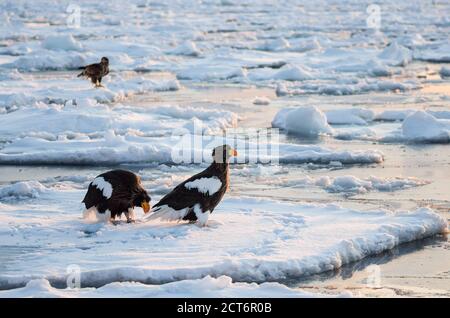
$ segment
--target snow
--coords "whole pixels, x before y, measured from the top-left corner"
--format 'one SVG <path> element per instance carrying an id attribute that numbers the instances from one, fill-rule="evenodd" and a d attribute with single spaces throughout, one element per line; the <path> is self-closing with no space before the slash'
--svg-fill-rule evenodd
<path id="1" fill-rule="evenodd" d="M 0 94 L 0 107 L 4 107 L 8 109 L 14 106 L 29 106 L 36 102 L 63 104 L 70 103 L 76 104 L 80 101 L 91 99 L 101 103 L 107 103 L 123 101 L 132 96 L 138 94 L 155 91 L 170 91 L 179 90 L 181 86 L 176 79 L 167 79 L 153 80 L 142 77 L 127 78 L 127 75 L 108 75 L 103 82 L 105 88 L 96 89 L 89 81 L 82 79 L 56 79 L 40 80 L 25 84 L 21 81 L 12 81 L 0 83 L 0 87 L 8 93 Z"/>
<path id="2" fill-rule="evenodd" d="M 181 55 L 183 55 L 197 57 L 201 55 L 201 52 L 197 47 L 195 43 L 191 41 L 187 41 L 173 49 L 169 51 L 170 54 Z"/>
<path id="3" fill-rule="evenodd" d="M 408 110 L 386 110 L 376 114 L 375 116 L 375 120 L 384 121 L 403 121 L 406 117 L 415 112 L 414 110 L 410 110 L 406 109 Z"/>
<path id="4" fill-rule="evenodd" d="M 449 62 L 449 2 L 381 1 L 382 22 L 380 31 L 368 28 L 367 8 L 371 1 L 321 3 L 316 1 L 271 2 L 261 1 L 153 1 L 131 0 L 127 3 L 78 1 L 83 13 L 80 26 L 73 27 L 67 19 L 67 2 L 42 0 L 31 5 L 19 0 L 0 2 L 3 23 L 0 29 L 0 165 L 14 165 L 21 172 L 21 165 L 66 165 L 70 167 L 36 167 L 36 175 L 55 168 L 65 172 L 63 176 L 26 177 L 32 167 L 17 175 L 6 173 L 0 186 L 0 238 L 4 255 L 15 255 L 1 264 L 0 289 L 17 287 L 21 289 L 0 291 L 0 296 L 117 297 L 128 296 L 169 297 L 212 296 L 237 297 L 306 296 L 310 295 L 266 280 L 282 281 L 330 270 L 401 244 L 445 231 L 448 221 L 426 208 L 407 211 L 380 211 L 378 199 L 370 200 L 371 211 L 366 207 L 366 195 L 384 199 L 406 189 L 423 186 L 426 192 L 436 185 L 425 186 L 432 181 L 403 176 L 409 169 L 388 176 L 378 169 L 397 166 L 397 158 L 426 151 L 430 146 L 408 146 L 404 143 L 441 143 L 442 157 L 430 159 L 430 165 L 443 160 L 450 135 L 447 86 L 448 66 L 439 63 Z M 83 197 L 90 182 L 108 166 L 129 165 L 137 168 L 145 186 L 156 200 L 184 180 L 205 168 L 211 160 L 211 149 L 227 142 L 241 154 L 231 162 L 231 189 L 213 214 L 201 214 L 201 227 L 168 221 L 180 218 L 187 210 L 175 211 L 163 206 L 159 220 L 143 220 L 141 209 L 137 209 L 137 223 L 117 225 L 90 223 L 80 217 Z M 109 57 L 111 73 L 102 80 L 104 88 L 95 89 L 88 80 L 76 77 L 80 66 L 99 62 L 102 56 Z M 240 129 L 271 127 L 281 128 L 280 138 L 259 142 L 240 135 Z M 68 265 L 80 265 L 83 287 L 79 290 L 64 289 Z M 296 192 L 303 187 L 318 192 L 320 202 L 342 201 L 344 206 L 302 202 Z M 75 165 L 91 165 L 87 176 Z M 209 194 L 215 187 L 196 184 Z M 202 159 L 202 164 L 191 164 L 191 156 Z M 357 204 L 346 196 L 363 197 Z M 258 147 L 277 149 L 264 154 Z M 228 128 L 237 134 L 223 137 Z"/>
<path id="5" fill-rule="evenodd" d="M 0 189 L 0 200 L 16 199 L 27 198 L 38 198 L 41 194 L 46 192 L 47 188 L 38 181 L 24 181 L 22 182 L 17 182 L 9 185 L 1 186 Z"/>
<path id="6" fill-rule="evenodd" d="M 324 112 L 313 106 L 297 108 L 293 107 L 283 108 L 276 114 L 272 122 L 273 127 L 283 129 L 288 133 L 314 137 L 325 134 L 340 140 L 382 141 L 388 143 L 408 142 L 419 143 L 449 143 L 450 112 L 446 110 L 437 110 L 427 109 L 423 110 L 409 109 L 391 109 L 373 110 L 359 107 L 331 109 Z M 303 114 L 303 109 L 310 109 L 307 114 Z M 354 128 L 361 125 L 371 127 L 359 128 Z"/>
<path id="7" fill-rule="evenodd" d="M 326 117 L 329 124 L 334 125 L 344 124 L 357 125 L 366 125 L 373 120 L 374 116 L 374 112 L 368 109 L 362 108 L 351 108 L 349 109 L 340 109 L 332 110 L 325 112 Z"/>
<path id="8" fill-rule="evenodd" d="M 445 40 L 442 44 L 438 43 L 437 45 L 429 45 L 425 46 L 414 52 L 414 58 L 419 60 L 438 63 L 446 63 L 450 62 L 450 44 L 448 44 L 448 40 Z"/>
<path id="9" fill-rule="evenodd" d="M 351 175 L 344 175 L 335 177 L 324 175 L 326 176 L 317 177 L 291 178 L 288 180 L 282 177 L 273 179 L 270 184 L 275 185 L 282 188 L 287 187 L 301 188 L 310 187 L 319 187 L 326 191 L 333 193 L 352 194 L 362 194 L 373 191 L 392 192 L 419 186 L 423 186 L 428 184 L 431 182 L 414 178 L 393 177 L 387 178 L 372 176 L 365 178 L 361 178 Z M 336 162 L 334 166 L 340 167 L 343 164 Z"/>
<path id="10" fill-rule="evenodd" d="M 326 186 L 326 189 L 331 192 L 348 192 L 365 193 L 374 189 L 381 191 L 395 191 L 400 189 L 404 189 L 428 184 L 428 182 L 420 180 L 413 178 L 380 178 L 372 176 L 366 179 L 360 179 L 353 176 L 341 176 L 331 179 L 329 185 Z"/>
<path id="11" fill-rule="evenodd" d="M 253 99 L 253 104 L 258 105 L 269 105 L 271 101 L 269 98 L 263 96 L 259 97 L 258 96 Z"/>
<path id="12" fill-rule="evenodd" d="M 76 51 L 81 51 L 82 49 L 82 45 L 74 39 L 72 35 L 64 35 L 60 36 L 50 36 L 46 38 L 42 45 L 45 49 L 52 50 Z"/>
<path id="13" fill-rule="evenodd" d="M 107 199 L 110 199 L 112 195 L 113 191 L 112 185 L 108 182 L 102 177 L 97 177 L 92 181 L 92 185 L 96 186 L 100 191 L 102 191 L 103 196 Z"/>
<path id="14" fill-rule="evenodd" d="M 443 77 L 450 77 L 450 67 L 447 67 L 443 66 L 440 71 L 440 75 Z"/>
<path id="15" fill-rule="evenodd" d="M 63 134 L 54 140 L 43 139 L 42 136 L 27 136 L 13 140 L 0 150 L 0 163 L 43 164 L 59 164 L 108 165 L 124 163 L 172 163 L 179 164 L 192 162 L 191 155 L 200 156 L 206 163 L 211 160 L 210 149 L 223 144 L 236 144 L 237 153 L 248 154 L 248 158 L 254 162 L 270 162 L 276 160 L 285 163 L 296 163 L 313 162 L 326 164 L 332 161 L 339 161 L 345 164 L 364 163 L 379 163 L 383 161 L 383 154 L 376 150 L 353 150 L 329 149 L 325 147 L 310 145 L 298 145 L 282 143 L 258 143 L 262 149 L 278 149 L 278 152 L 266 153 L 258 151 L 257 144 L 244 139 L 235 138 L 225 139 L 220 136 L 213 136 L 207 135 L 195 136 L 185 131 L 183 135 L 178 136 L 156 137 L 146 136 L 131 130 L 122 135 L 113 131 L 109 130 L 95 135 L 91 138 L 82 134 L 77 138 L 69 134 Z M 237 161 L 241 160 L 238 155 Z M 194 138 L 197 142 L 193 143 Z"/>
<path id="16" fill-rule="evenodd" d="M 71 139 L 88 140 L 91 134 L 105 133 L 111 130 L 123 133 L 131 131 L 138 135 L 157 136 L 172 134 L 173 130 L 185 128 L 191 133 L 208 133 L 221 132 L 224 128 L 236 127 L 239 118 L 237 114 L 227 111 L 213 110 L 200 108 L 173 106 L 168 105 L 151 108 L 136 107 L 124 105 L 117 105 L 113 108 L 89 99 L 78 100 L 77 106 L 70 102 L 64 105 L 37 103 L 33 106 L 23 107 L 15 111 L 3 115 L 1 120 L 3 124 L 0 128 L 0 133 L 6 137 L 24 137 L 28 136 L 39 137 L 50 141 L 67 138 Z M 195 127 L 197 131 L 185 125 L 193 119 L 200 119 L 201 123 Z"/>
<path id="17" fill-rule="evenodd" d="M 206 194 L 210 196 L 214 194 L 221 188 L 222 184 L 222 182 L 216 177 L 212 177 L 208 178 L 204 177 L 205 178 L 200 178 L 189 182 L 184 185 L 188 189 L 196 189 L 200 192 Z"/>
<path id="18" fill-rule="evenodd" d="M 284 129 L 289 133 L 307 136 L 316 136 L 324 134 L 330 134 L 334 131 L 327 122 L 327 119 L 323 112 L 314 106 L 308 106 L 306 107 L 301 107 L 285 109 L 278 112 L 272 122 L 272 127 Z"/>
<path id="19" fill-rule="evenodd" d="M 294 298 L 331 297 L 323 294 L 316 294 L 289 288 L 279 283 L 271 282 L 259 284 L 253 283 L 245 283 L 233 282 L 231 278 L 227 276 L 221 276 L 216 278 L 207 276 L 201 279 L 189 280 L 185 280 L 159 285 L 151 285 L 134 282 L 116 282 L 105 285 L 99 288 L 72 288 L 58 289 L 51 286 L 48 280 L 44 279 L 38 279 L 28 282 L 25 287 L 4 291 L 0 291 L 0 298 L 19 298 L 28 297 L 51 298 L 101 298 L 105 297 L 112 298 L 122 298 L 126 297 L 141 298 L 184 298 L 188 297 L 201 298 L 233 298 L 237 297 L 248 298 L 265 298 L 269 297 L 274 298 Z M 352 294 L 346 293 L 339 296 L 348 296 Z"/>
<path id="20" fill-rule="evenodd" d="M 313 78 L 309 71 L 299 65 L 295 66 L 286 65 L 273 75 L 273 79 L 277 79 L 291 81 L 300 81 Z"/>
<path id="21" fill-rule="evenodd" d="M 299 95 L 303 95 L 306 93 L 332 95 L 350 95 L 361 94 L 371 92 L 401 92 L 419 89 L 423 86 L 415 80 L 410 80 L 402 82 L 389 80 L 369 79 L 354 79 L 353 81 L 346 82 L 341 80 L 336 83 L 326 83 L 318 84 L 313 82 L 309 83 L 308 82 L 299 84 L 297 83 L 281 85 L 277 92 L 278 96 L 290 95 L 294 96 Z"/>
<path id="22" fill-rule="evenodd" d="M 4 245 L 19 250 L 26 249 L 33 241 L 33 249 L 17 255 L 15 264 L 5 264 L 0 275 L 0 285 L 2 289 L 22 287 L 31 280 L 45 278 L 55 286 L 65 287 L 67 266 L 75 263 L 81 269 L 81 282 L 83 287 L 97 287 L 116 282 L 138 282 L 148 284 L 157 284 L 190 279 L 199 279 L 209 275 L 213 277 L 230 276 L 234 281 L 249 282 L 261 282 L 308 275 L 338 268 L 345 264 L 394 247 L 399 244 L 433 235 L 445 231 L 447 227 L 447 220 L 429 209 L 423 208 L 412 211 L 354 210 L 331 204 L 288 203 L 266 199 L 227 196 L 213 212 L 206 227 L 154 221 L 116 226 L 102 223 L 90 224 L 80 219 L 80 202 L 85 190 L 67 187 L 63 189 L 51 187 L 48 192 L 41 194 L 38 204 L 4 204 L 0 212 L 0 238 Z M 97 255 L 109 255 L 104 258 Z"/>
<path id="23" fill-rule="evenodd" d="M 412 61 L 412 54 L 411 50 L 400 45 L 395 41 L 387 46 L 378 56 L 379 58 L 386 61 L 388 65 L 395 66 L 405 66 Z"/>

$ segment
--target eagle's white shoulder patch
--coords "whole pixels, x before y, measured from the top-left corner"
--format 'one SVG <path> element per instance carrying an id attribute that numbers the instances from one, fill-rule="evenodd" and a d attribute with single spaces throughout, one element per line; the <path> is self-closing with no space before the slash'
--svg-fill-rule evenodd
<path id="1" fill-rule="evenodd" d="M 209 178 L 202 178 L 194 180 L 185 184 L 186 189 L 198 189 L 198 191 L 203 193 L 206 194 L 212 195 L 218 191 L 221 187 L 222 186 L 222 182 L 216 177 L 213 177 Z"/>
<path id="2" fill-rule="evenodd" d="M 102 177 L 98 177 L 93 180 L 92 185 L 96 186 L 100 191 L 102 191 L 104 197 L 108 199 L 111 198 L 113 190 L 112 185 L 108 182 Z"/>

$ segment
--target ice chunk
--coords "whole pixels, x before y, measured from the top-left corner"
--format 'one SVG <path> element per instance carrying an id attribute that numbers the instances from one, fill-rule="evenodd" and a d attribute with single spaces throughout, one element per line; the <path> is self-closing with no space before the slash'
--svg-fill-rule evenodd
<path id="1" fill-rule="evenodd" d="M 404 121 L 401 128 L 403 136 L 406 140 L 418 142 L 441 142 L 446 143 L 450 142 L 450 121 L 442 119 L 441 120 L 437 119 L 433 116 L 423 111 L 418 111 L 408 116 Z"/>
<path id="2" fill-rule="evenodd" d="M 306 107 L 302 107 L 283 109 L 277 113 L 272 122 L 272 127 L 283 129 L 290 133 L 307 136 L 316 136 L 324 134 L 333 134 L 333 129 L 329 125 L 326 117 L 324 113 L 314 106 L 308 106 Z"/>
<path id="3" fill-rule="evenodd" d="M 42 43 L 43 47 L 49 50 L 54 50 L 75 51 L 81 51 L 82 49 L 82 45 L 74 39 L 72 35 L 59 35 L 55 36 L 48 36 Z"/>
<path id="4" fill-rule="evenodd" d="M 412 51 L 409 49 L 399 45 L 396 40 L 388 45 L 378 56 L 381 59 L 385 61 L 392 66 L 405 66 L 412 61 Z"/>
<path id="5" fill-rule="evenodd" d="M 334 125 L 339 124 L 362 125 L 366 125 L 373 120 L 374 116 L 374 112 L 371 110 L 363 108 L 350 108 L 346 109 L 339 109 L 326 111 L 325 113 L 328 123 Z"/>
<path id="6" fill-rule="evenodd" d="M 11 197 L 20 198 L 39 198 L 40 194 L 45 193 L 48 189 L 38 181 L 23 181 L 0 187 L 0 199 L 3 199 Z"/>
<path id="7" fill-rule="evenodd" d="M 302 291 L 298 289 L 292 289 L 276 282 L 269 282 L 260 284 L 252 283 L 245 283 L 233 282 L 231 277 L 222 275 L 216 278 L 209 276 L 203 278 L 191 280 L 183 280 L 159 285 L 153 284 L 145 284 L 133 282 L 116 282 L 108 284 L 98 288 L 74 288 L 58 289 L 51 286 L 49 281 L 45 279 L 38 279 L 28 282 L 25 287 L 10 290 L 0 291 L 0 298 L 6 297 L 9 298 L 35 297 L 46 298 L 100 298 L 104 297 L 113 298 L 122 298 L 126 297 L 143 298 L 207 298 L 211 297 L 224 298 L 229 298 L 242 297 L 247 298 L 292 297 L 303 297 L 307 298 L 316 297 L 335 297 L 330 295 L 320 294 Z M 351 294 L 347 293 L 345 294 L 337 294 L 334 296 L 346 296 Z"/>

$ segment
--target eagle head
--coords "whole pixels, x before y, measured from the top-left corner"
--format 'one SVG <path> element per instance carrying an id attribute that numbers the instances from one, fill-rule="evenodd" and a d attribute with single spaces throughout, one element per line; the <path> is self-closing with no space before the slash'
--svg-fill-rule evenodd
<path id="1" fill-rule="evenodd" d="M 134 197 L 133 202 L 133 206 L 137 206 L 141 207 L 144 211 L 144 213 L 148 213 L 150 210 L 150 203 L 151 199 L 147 192 L 143 189 L 141 189 L 141 191 Z"/>
<path id="2" fill-rule="evenodd" d="M 228 145 L 223 145 L 217 147 L 213 149 L 212 154 L 213 159 L 215 163 L 228 163 L 230 158 L 238 155 L 236 150 L 231 147 Z"/>

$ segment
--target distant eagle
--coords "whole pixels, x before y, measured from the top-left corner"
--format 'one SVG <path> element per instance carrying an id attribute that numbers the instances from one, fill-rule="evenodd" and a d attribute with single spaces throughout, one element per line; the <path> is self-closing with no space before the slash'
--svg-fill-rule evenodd
<path id="1" fill-rule="evenodd" d="M 91 64 L 86 66 L 81 67 L 78 69 L 83 69 L 83 71 L 76 77 L 81 77 L 83 76 L 91 79 L 91 81 L 95 86 L 96 87 L 102 87 L 101 83 L 102 77 L 106 76 L 109 72 L 109 59 L 105 57 L 102 57 L 100 63 Z"/>
<path id="2" fill-rule="evenodd" d="M 191 223 L 197 222 L 203 226 L 207 223 L 209 216 L 222 199 L 229 185 L 229 158 L 237 155 L 237 151 L 227 145 L 215 147 L 212 153 L 213 161 L 211 165 L 205 170 L 200 173 L 193 176 L 180 184 L 172 191 L 165 196 L 153 207 L 152 212 L 146 220 L 158 219 L 170 221 L 181 220 L 185 220 Z"/>
<path id="3" fill-rule="evenodd" d="M 121 216 L 124 212 L 128 223 L 134 222 L 134 206 L 142 207 L 145 213 L 149 213 L 151 199 L 146 190 L 143 188 L 139 177 L 131 172 L 123 170 L 114 170 L 98 175 L 90 184 L 88 190 L 83 201 L 87 212 L 93 209 L 105 218 L 114 222 L 115 218 Z"/>

